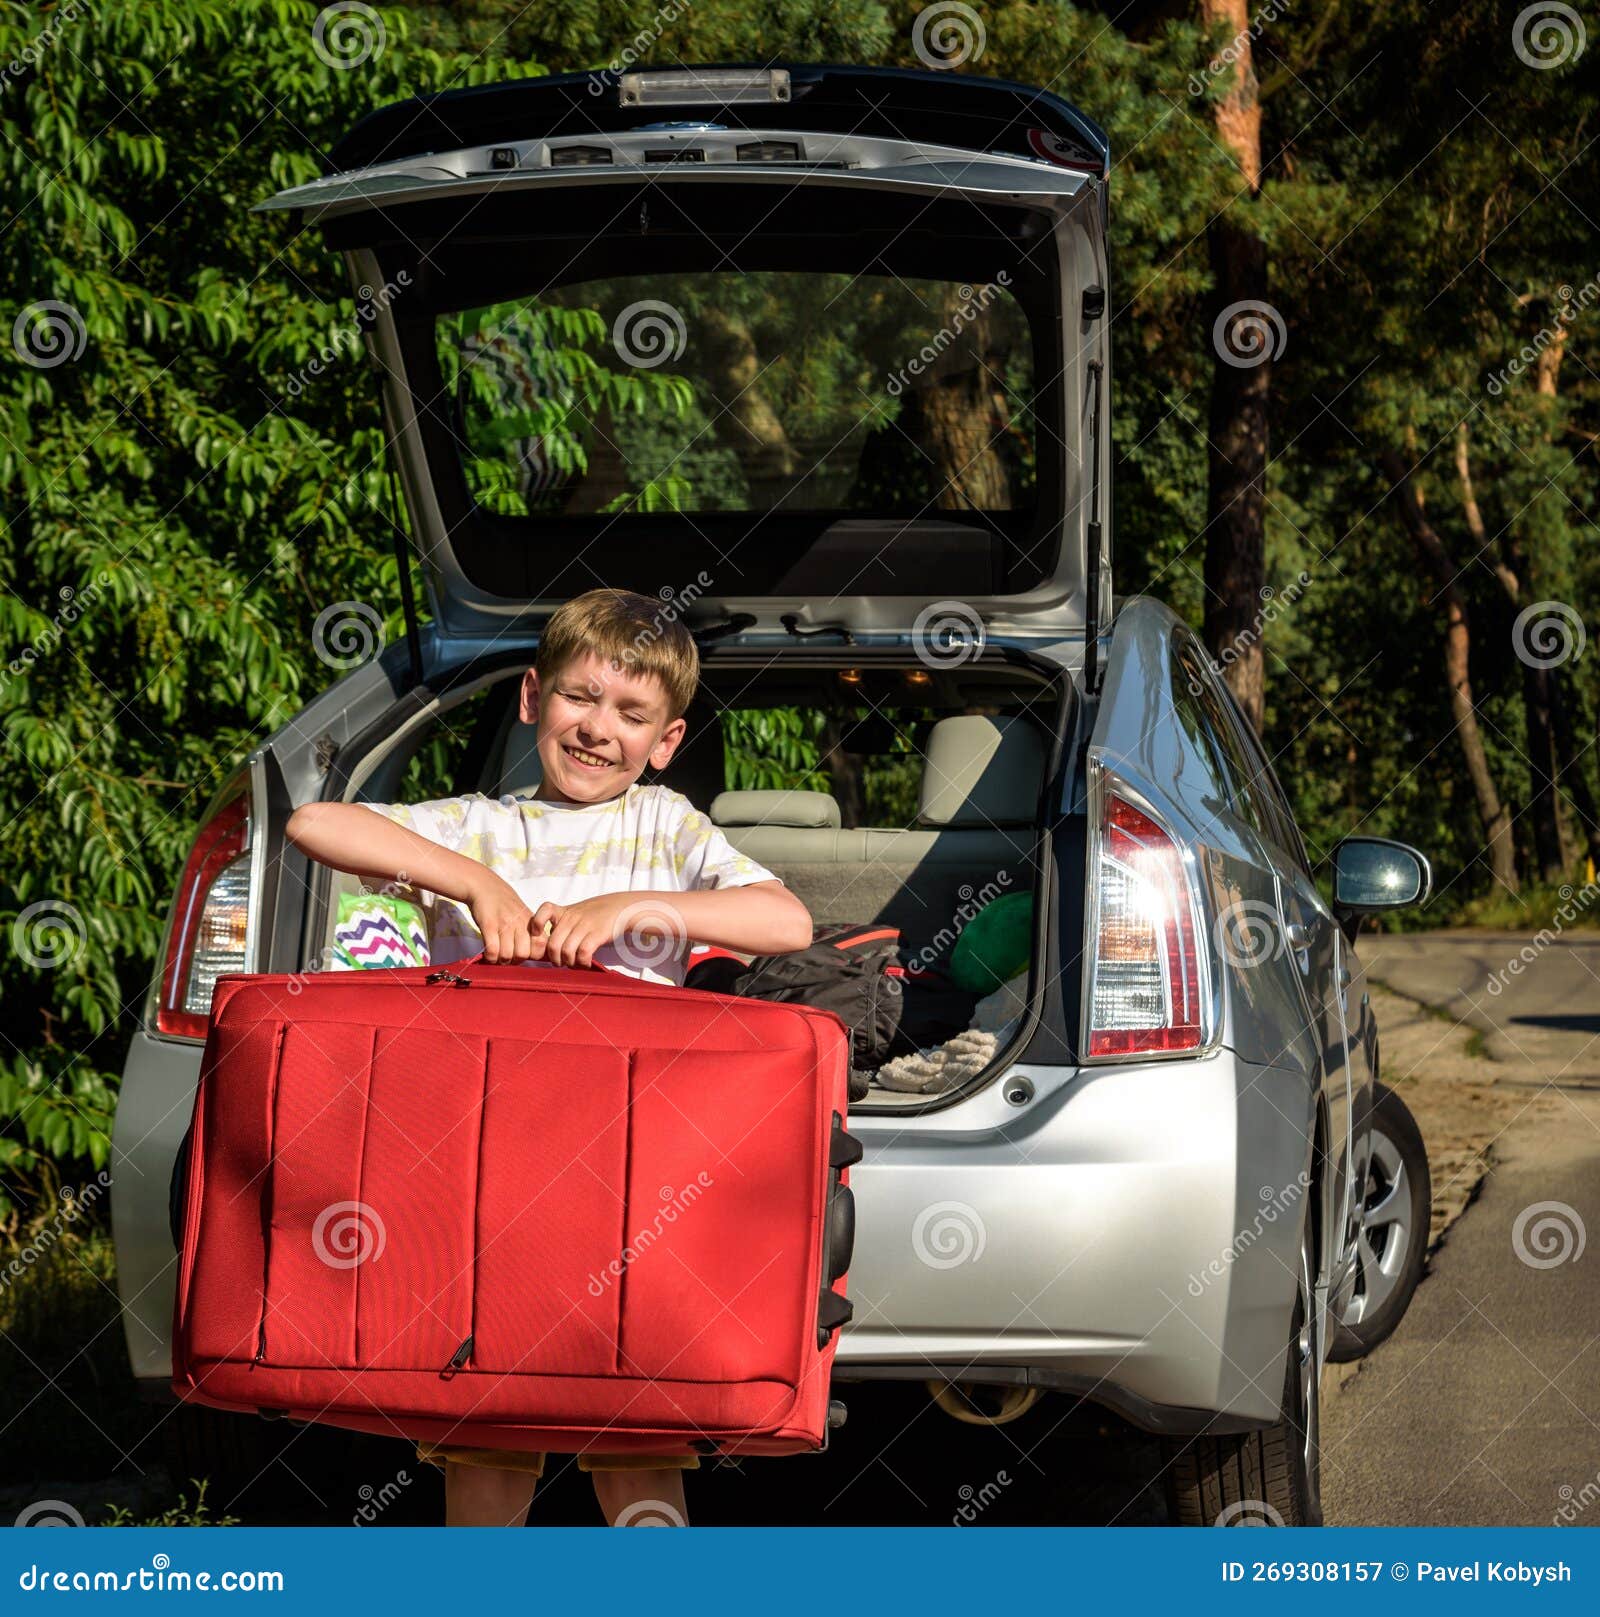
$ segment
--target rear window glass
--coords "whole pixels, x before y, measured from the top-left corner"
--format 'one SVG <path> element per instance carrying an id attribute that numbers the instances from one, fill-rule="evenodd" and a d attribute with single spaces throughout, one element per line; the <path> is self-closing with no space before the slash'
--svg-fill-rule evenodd
<path id="1" fill-rule="evenodd" d="M 1036 488 L 1034 348 L 1025 311 L 1001 279 L 978 284 L 876 273 L 701 271 L 592 280 L 437 318 L 438 356 L 469 491 L 480 506 L 506 516 L 596 515 L 629 511 L 923 514 L 1032 510 Z"/>

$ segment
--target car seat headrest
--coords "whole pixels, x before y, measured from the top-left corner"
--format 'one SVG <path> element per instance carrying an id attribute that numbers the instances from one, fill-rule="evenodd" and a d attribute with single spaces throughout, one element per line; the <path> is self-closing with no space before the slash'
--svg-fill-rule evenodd
<path id="1" fill-rule="evenodd" d="M 987 827 L 1033 823 L 1044 775 L 1045 755 L 1040 733 L 1024 718 L 963 715 L 940 719 L 929 735 L 916 822 L 923 827 Z"/>
<path id="2" fill-rule="evenodd" d="M 772 826 L 812 829 L 839 829 L 842 823 L 840 806 L 832 795 L 822 792 L 799 790 L 736 790 L 721 792 L 712 802 L 709 815 L 715 824 L 726 827 Z"/>

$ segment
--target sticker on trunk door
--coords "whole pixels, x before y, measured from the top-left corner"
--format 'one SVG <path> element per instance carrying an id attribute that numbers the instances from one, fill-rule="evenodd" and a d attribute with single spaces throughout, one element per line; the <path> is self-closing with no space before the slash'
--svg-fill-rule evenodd
<path id="1" fill-rule="evenodd" d="M 1030 129 L 1027 133 L 1028 146 L 1034 155 L 1056 165 L 1096 173 L 1100 170 L 1098 162 L 1091 159 L 1086 161 L 1087 154 L 1082 148 L 1071 145 L 1061 137 L 1041 129 Z"/>

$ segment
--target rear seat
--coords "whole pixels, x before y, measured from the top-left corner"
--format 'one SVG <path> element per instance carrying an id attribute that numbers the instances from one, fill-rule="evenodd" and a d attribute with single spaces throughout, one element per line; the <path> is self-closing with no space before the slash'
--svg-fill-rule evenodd
<path id="1" fill-rule="evenodd" d="M 841 830 L 838 805 L 829 794 L 812 792 L 724 792 L 713 801 L 710 813 L 733 845 L 775 872 L 807 905 L 817 923 L 877 921 L 898 927 L 910 952 L 926 951 L 929 964 L 946 954 L 961 926 L 977 908 L 1005 893 L 1031 890 L 1034 825 L 1043 778 L 1044 752 L 1038 732 L 1024 720 L 967 715 L 940 720 L 930 734 L 915 826 L 907 830 Z"/>
<path id="2" fill-rule="evenodd" d="M 1043 777 L 1044 755 L 1039 732 L 1022 719 L 966 715 L 940 720 L 930 733 L 914 828 L 842 830 L 840 808 L 831 794 L 805 791 L 722 791 L 723 766 L 720 728 L 709 711 L 689 733 L 703 738 L 698 748 L 686 746 L 659 778 L 708 812 L 735 847 L 764 864 L 804 901 L 818 923 L 871 921 L 899 927 L 909 954 L 925 951 L 928 965 L 946 955 L 961 927 L 976 909 L 1007 892 L 1031 891 L 1034 824 Z M 530 796 L 542 778 L 531 726 L 520 722 L 511 708 L 479 788 L 493 795 Z M 360 880 L 337 872 L 323 942 L 331 948 L 338 892 L 358 890 Z"/>

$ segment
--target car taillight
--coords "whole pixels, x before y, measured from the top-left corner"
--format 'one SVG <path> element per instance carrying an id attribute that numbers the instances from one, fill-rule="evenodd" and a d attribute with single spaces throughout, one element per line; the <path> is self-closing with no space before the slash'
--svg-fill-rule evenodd
<path id="1" fill-rule="evenodd" d="M 1205 1042 L 1207 1013 L 1206 969 L 1197 923 L 1198 903 L 1189 868 L 1177 843 L 1153 818 L 1108 787 L 1103 796 L 1102 820 L 1095 843 L 1095 934 L 1092 939 L 1087 1056 L 1109 1057 L 1194 1050 Z"/>
<path id="2" fill-rule="evenodd" d="M 188 856 L 179 885 L 168 942 L 156 1019 L 159 1032 L 204 1039 L 208 1031 L 211 999 L 216 980 L 223 973 L 245 969 L 250 879 L 248 800 L 243 793 L 227 802 L 204 826 Z"/>

